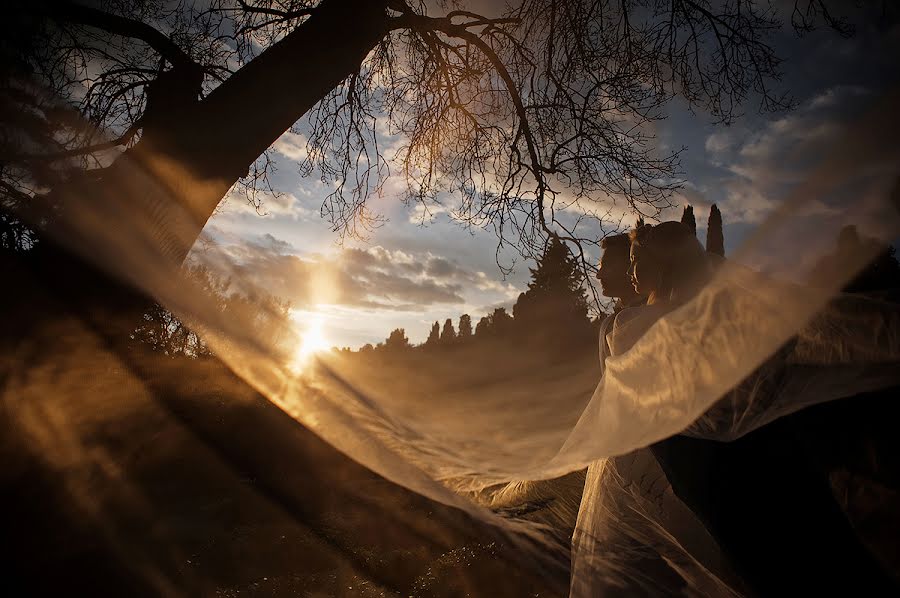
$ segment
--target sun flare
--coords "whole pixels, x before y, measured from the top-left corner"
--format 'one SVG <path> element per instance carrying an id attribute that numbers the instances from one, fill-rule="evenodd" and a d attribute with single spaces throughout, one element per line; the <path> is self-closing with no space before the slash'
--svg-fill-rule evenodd
<path id="1" fill-rule="evenodd" d="M 317 314 L 310 317 L 302 334 L 300 342 L 295 352 L 292 367 L 295 369 L 300 369 L 307 364 L 312 356 L 317 353 L 329 349 L 331 344 L 328 340 L 324 330 L 324 319 L 322 315 Z"/>

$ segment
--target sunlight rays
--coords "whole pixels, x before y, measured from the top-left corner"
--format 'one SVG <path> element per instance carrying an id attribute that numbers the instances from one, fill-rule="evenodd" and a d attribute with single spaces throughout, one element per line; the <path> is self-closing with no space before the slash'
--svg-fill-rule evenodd
<path id="1" fill-rule="evenodd" d="M 290 366 L 292 370 L 297 372 L 301 371 L 308 365 L 315 354 L 328 350 L 332 344 L 329 340 L 325 332 L 325 318 L 323 314 L 319 313 L 313 313 L 308 318 L 304 329 L 300 336 L 300 341 L 294 353 Z"/>

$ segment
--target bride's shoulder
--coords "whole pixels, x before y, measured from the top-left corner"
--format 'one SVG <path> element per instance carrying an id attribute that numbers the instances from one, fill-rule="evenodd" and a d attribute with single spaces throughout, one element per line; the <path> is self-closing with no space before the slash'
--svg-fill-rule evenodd
<path id="1" fill-rule="evenodd" d="M 641 335 L 645 327 L 641 325 L 649 314 L 647 306 L 635 306 L 622 309 L 615 317 L 608 340 L 612 355 L 616 355 L 628 350 Z"/>
<path id="2" fill-rule="evenodd" d="M 612 354 L 616 355 L 628 350 L 656 321 L 668 311 L 667 306 L 656 304 L 654 305 L 643 305 L 626 308 L 618 313 L 614 322 L 609 340 Z"/>
<path id="3" fill-rule="evenodd" d="M 613 329 L 620 328 L 627 325 L 633 321 L 640 318 L 645 312 L 649 308 L 645 305 L 622 308 L 615 316 L 612 326 Z"/>

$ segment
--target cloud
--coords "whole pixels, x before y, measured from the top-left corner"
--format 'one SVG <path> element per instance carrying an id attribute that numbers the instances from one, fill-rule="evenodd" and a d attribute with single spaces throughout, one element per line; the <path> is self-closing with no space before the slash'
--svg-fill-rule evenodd
<path id="1" fill-rule="evenodd" d="M 858 86 L 835 86 L 815 95 L 792 113 L 771 120 L 755 128 L 735 128 L 719 131 L 707 137 L 705 145 L 708 159 L 725 172 L 718 181 L 719 195 L 725 198 L 718 202 L 727 222 L 759 223 L 797 189 L 807 190 L 806 202 L 802 212 L 807 216 L 834 216 L 839 213 L 838 204 L 852 200 L 854 189 L 866 184 L 860 180 L 845 188 L 860 175 L 877 178 L 894 174 L 884 167 L 896 153 L 896 137 L 883 131 L 876 136 L 867 131 L 861 153 L 848 150 L 848 140 L 860 135 L 875 99 L 873 94 Z M 885 122 L 883 126 L 890 130 L 896 127 L 897 122 Z"/>
<path id="2" fill-rule="evenodd" d="M 250 294 L 257 289 L 290 301 L 296 309 L 312 308 L 317 305 L 336 305 L 394 311 L 423 311 L 431 306 L 466 304 L 465 292 L 486 291 L 510 295 L 512 286 L 489 279 L 484 273 L 469 270 L 450 259 L 428 253 L 419 256 L 378 246 L 366 248 L 347 248 L 330 255 L 312 254 L 298 255 L 295 246 L 267 233 L 253 240 L 206 246 L 205 250 L 194 253 L 191 259 L 204 263 L 222 275 L 230 277 L 233 285 Z"/>
<path id="3" fill-rule="evenodd" d="M 445 258 L 433 256 L 428 260 L 425 268 L 428 275 L 440 278 L 454 277 L 466 274 L 466 272 L 455 263 Z"/>
<path id="4" fill-rule="evenodd" d="M 727 155 L 737 142 L 737 140 L 734 128 L 729 128 L 716 131 L 707 137 L 705 144 L 705 149 L 708 156 L 714 164 L 721 164 L 721 156 Z"/>
<path id="5" fill-rule="evenodd" d="M 269 233 L 264 233 L 260 239 L 259 246 L 267 248 L 274 252 L 283 254 L 292 253 L 295 251 L 294 246 L 290 243 L 275 237 Z"/>
<path id="6" fill-rule="evenodd" d="M 233 191 L 226 197 L 226 201 L 223 208 L 223 212 L 232 214 L 268 217 L 282 217 L 297 220 L 309 220 L 319 217 L 319 212 L 304 206 L 293 193 L 285 192 L 274 193 L 262 190 L 257 192 L 255 198 L 259 205 L 259 210 L 254 206 L 241 193 Z"/>
<path id="7" fill-rule="evenodd" d="M 422 225 L 433 223 L 438 215 L 450 212 L 445 206 L 432 202 L 427 204 L 420 202 L 415 202 L 409 212 L 409 221 L 411 224 Z"/>
<path id="8" fill-rule="evenodd" d="M 288 131 L 281 136 L 272 146 L 275 152 L 291 160 L 298 161 L 302 161 L 306 159 L 308 155 L 307 148 L 307 141 L 306 136 Z"/>

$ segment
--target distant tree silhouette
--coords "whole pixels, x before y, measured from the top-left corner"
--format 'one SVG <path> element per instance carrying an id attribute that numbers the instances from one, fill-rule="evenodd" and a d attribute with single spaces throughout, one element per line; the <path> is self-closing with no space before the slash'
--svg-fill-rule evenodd
<path id="1" fill-rule="evenodd" d="M 440 340 L 440 325 L 438 321 L 435 321 L 432 326 L 428 337 L 425 343 L 425 347 L 431 348 L 435 347 L 439 344 Z"/>
<path id="2" fill-rule="evenodd" d="M 507 313 L 505 307 L 497 307 L 491 315 L 491 327 L 496 335 L 501 336 L 508 335 L 513 326 L 513 317 Z"/>
<path id="3" fill-rule="evenodd" d="M 494 335 L 502 337 L 509 336 L 513 328 L 514 320 L 503 307 L 499 307 L 494 310 L 490 316 L 491 329 Z"/>
<path id="4" fill-rule="evenodd" d="M 513 308 L 516 327 L 522 333 L 532 336 L 554 336 L 562 338 L 583 334 L 588 330 L 587 302 L 582 285 L 582 275 L 577 261 L 564 242 L 554 236 L 547 245 L 542 256 L 531 270 L 531 280 L 526 291 L 521 294 Z"/>
<path id="5" fill-rule="evenodd" d="M 374 352 L 375 348 L 371 343 L 367 343 L 359 349 L 359 353 L 367 354 L 370 353 Z"/>
<path id="6" fill-rule="evenodd" d="M 485 338 L 490 335 L 491 331 L 491 319 L 489 314 L 480 318 L 475 328 L 475 336 L 478 338 Z"/>
<path id="7" fill-rule="evenodd" d="M 448 318 L 445 322 L 443 328 L 441 332 L 440 340 L 441 344 L 446 345 L 452 344 L 456 339 L 456 333 L 453 327 L 452 319 Z"/>
<path id="8" fill-rule="evenodd" d="M 392 331 L 384 343 L 384 350 L 391 352 L 395 352 L 404 350 L 410 348 L 410 344 L 403 328 L 397 328 Z"/>
<path id="9" fill-rule="evenodd" d="M 846 225 L 840 231 L 835 250 L 819 260 L 809 273 L 809 281 L 813 284 L 827 284 L 835 275 L 853 268 L 862 255 L 874 255 L 867 266 L 843 287 L 843 292 L 856 293 L 879 293 L 890 292 L 895 295 L 900 289 L 900 265 L 895 255 L 895 247 L 887 245 L 876 239 L 859 235 L 856 225 Z M 897 299 L 896 295 L 890 298 Z"/>
<path id="10" fill-rule="evenodd" d="M 472 325 L 471 318 L 468 314 L 464 314 L 460 316 L 458 328 L 458 338 L 461 340 L 467 340 L 471 338 L 473 334 L 473 330 Z"/>
<path id="11" fill-rule="evenodd" d="M 476 338 L 484 339 L 493 338 L 510 338 L 514 330 L 514 318 L 508 313 L 504 307 L 496 307 L 494 311 L 480 319 L 476 327 L 475 334 Z"/>
<path id="12" fill-rule="evenodd" d="M 724 257 L 725 253 L 724 246 L 724 239 L 722 215 L 716 204 L 712 204 L 709 215 L 706 244 L 706 248 L 707 252 L 722 256 Z"/>
<path id="13" fill-rule="evenodd" d="M 690 228 L 690 229 L 696 236 L 696 221 L 692 205 L 686 205 L 681 218 L 681 222 Z"/>

